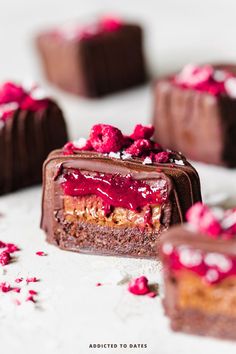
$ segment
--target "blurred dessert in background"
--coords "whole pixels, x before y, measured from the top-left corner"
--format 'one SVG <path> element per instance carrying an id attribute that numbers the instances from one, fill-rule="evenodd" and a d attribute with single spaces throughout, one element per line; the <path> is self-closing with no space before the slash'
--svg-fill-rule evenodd
<path id="1" fill-rule="evenodd" d="M 232 65 L 206 65 L 200 66 L 188 65 L 179 73 L 159 80 L 155 83 L 154 90 L 154 113 L 153 122 L 161 144 L 165 147 L 180 151 L 190 159 L 211 164 L 222 165 L 230 167 L 236 167 L 236 66 Z"/>
<path id="2" fill-rule="evenodd" d="M 164 268 L 164 298 L 163 302 L 166 314 L 171 319 L 171 328 L 176 331 L 181 331 L 201 335 L 218 337 L 226 339 L 236 339 L 236 240 L 236 208 L 224 211 L 218 208 L 209 208 L 200 203 L 196 203 L 187 213 L 187 224 L 180 226 L 176 226 L 167 231 L 161 242 L 161 256 Z"/>
<path id="3" fill-rule="evenodd" d="M 63 145 L 67 139 L 66 127 L 62 112 L 56 103 L 50 98 L 46 96 L 42 89 L 34 85 L 21 85 L 11 82 L 7 82 L 0 87 L 0 186 L 0 195 L 28 186 L 39 183 L 42 179 L 42 165 L 49 152 L 54 149 Z"/>
<path id="4" fill-rule="evenodd" d="M 117 18 L 109 17 L 102 17 L 89 24 L 77 23 L 70 23 L 66 25 L 43 32 L 39 34 L 36 40 L 38 50 L 46 77 L 51 82 L 62 89 L 69 92 L 79 95 L 91 97 L 98 97 L 118 91 L 130 88 L 144 83 L 147 78 L 143 48 L 143 34 L 142 29 L 139 25 L 128 23 Z"/>
<path id="5" fill-rule="evenodd" d="M 52 152 L 44 164 L 43 179 L 43 199 L 41 228 L 47 233 L 47 240 L 63 249 L 85 253 L 137 257 L 153 258 L 157 256 L 162 232 L 168 229 L 170 225 L 183 222 L 188 208 L 196 202 L 201 200 L 200 181 L 197 173 L 182 155 L 169 150 L 164 150 L 158 143 L 151 139 L 155 129 L 151 126 L 137 125 L 131 135 L 127 136 L 122 134 L 120 130 L 110 125 L 98 124 L 91 129 L 89 138 L 67 143 L 63 149 Z"/>

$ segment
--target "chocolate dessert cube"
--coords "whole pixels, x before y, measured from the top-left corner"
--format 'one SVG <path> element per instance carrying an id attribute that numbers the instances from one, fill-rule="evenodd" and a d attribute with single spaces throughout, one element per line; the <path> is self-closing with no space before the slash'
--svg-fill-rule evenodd
<path id="1" fill-rule="evenodd" d="M 227 211 L 211 210 L 199 202 L 189 210 L 187 215 L 188 223 L 184 225 L 175 226 L 166 232 L 165 236 L 161 241 L 161 255 L 164 271 L 164 298 L 163 302 L 165 311 L 171 322 L 171 328 L 175 331 L 181 331 L 199 335 L 216 337 L 236 340 L 236 224 L 236 208 Z"/>
<path id="2" fill-rule="evenodd" d="M 3 84 L 0 88 L 0 184 L 0 195 L 25 187 L 39 183 L 42 179 L 42 166 L 45 159 L 50 151 L 63 145 L 67 139 L 67 134 L 64 119 L 61 111 L 57 104 L 51 99 L 45 96 L 43 92 L 40 88 L 33 86 L 27 88 L 10 82 Z"/>
<path id="3" fill-rule="evenodd" d="M 131 136 L 124 136 L 119 129 L 105 124 L 100 124 L 92 128 L 89 139 L 80 139 L 76 142 L 69 142 L 63 149 L 52 152 L 44 164 L 42 215 L 41 227 L 46 232 L 47 240 L 63 249 L 85 253 L 152 258 L 157 256 L 161 233 L 168 229 L 170 225 L 183 222 L 186 210 L 197 201 L 201 200 L 200 186 L 198 174 L 183 156 L 169 151 L 163 151 L 159 144 L 150 139 L 153 133 L 153 128 L 138 125 Z"/>
<path id="4" fill-rule="evenodd" d="M 37 38 L 37 44 L 38 50 L 47 79 L 57 86 L 66 91 L 76 94 L 91 97 L 97 97 L 125 89 L 142 84 L 146 81 L 147 76 L 145 67 L 143 49 L 143 36 L 141 27 L 139 25 L 126 23 L 114 18 L 102 18 L 89 25 L 73 24 L 41 33 Z"/>
<path id="5" fill-rule="evenodd" d="M 236 90 L 236 66 L 230 65 L 222 65 L 210 66 L 212 65 L 199 66 L 187 65 L 180 73 L 158 80 L 154 87 L 154 99 L 155 103 L 154 112 L 153 123 L 160 137 L 160 142 L 163 146 L 182 152 L 187 158 L 211 164 L 224 165 L 231 167 L 236 167 Z"/>

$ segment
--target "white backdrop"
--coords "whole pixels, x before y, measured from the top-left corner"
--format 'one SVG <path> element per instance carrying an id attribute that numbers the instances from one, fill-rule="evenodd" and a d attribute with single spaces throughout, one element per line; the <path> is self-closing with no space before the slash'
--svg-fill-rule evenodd
<path id="1" fill-rule="evenodd" d="M 88 349 L 88 344 L 102 342 L 148 343 L 148 350 L 127 350 L 123 353 L 173 354 L 177 350 L 180 354 L 219 353 L 232 354 L 236 347 L 233 343 L 170 333 L 159 299 L 141 299 L 130 296 L 124 287 L 112 285 L 96 288 L 94 284 L 108 278 L 108 283 L 114 280 L 116 270 L 126 271 L 131 275 L 146 274 L 153 280 L 159 279 L 158 265 L 154 262 L 84 256 L 63 252 L 45 243 L 43 234 L 38 227 L 40 215 L 40 201 L 41 191 L 38 187 L 0 198 L 0 212 L 6 215 L 0 221 L 0 238 L 19 243 L 23 250 L 17 263 L 8 268 L 11 276 L 27 271 L 40 277 L 43 281 L 39 285 L 42 307 L 39 311 L 25 306 L 21 309 L 8 307 L 0 294 L 0 351 L 7 353 L 85 354 L 97 351 Z M 86 136 L 91 126 L 96 122 L 105 122 L 117 125 L 125 131 L 130 132 L 134 124 L 139 122 L 148 123 L 152 113 L 152 98 L 150 86 L 132 90 L 102 99 L 90 101 L 65 94 L 49 86 L 42 77 L 33 46 L 33 36 L 39 29 L 68 20 L 98 13 L 117 14 L 143 23 L 146 37 L 145 48 L 149 65 L 153 75 L 159 75 L 179 68 L 187 62 L 221 61 L 236 61 L 236 0 L 115 0 L 0 0 L 0 80 L 33 78 L 44 85 L 59 101 L 65 112 L 71 137 Z M 233 199 L 236 195 L 236 171 L 196 164 L 201 177 L 204 196 L 214 196 L 216 192 Z M 48 251 L 48 257 L 36 260 L 33 255 L 38 250 Z M 98 352 L 117 353 L 117 349 Z"/>

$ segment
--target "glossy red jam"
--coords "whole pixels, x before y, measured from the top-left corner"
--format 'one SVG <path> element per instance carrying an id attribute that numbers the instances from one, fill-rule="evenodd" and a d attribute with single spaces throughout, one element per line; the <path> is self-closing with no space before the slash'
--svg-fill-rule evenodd
<path id="1" fill-rule="evenodd" d="M 63 180 L 61 183 L 63 190 L 66 195 L 74 196 L 95 195 L 103 199 L 104 205 L 104 209 L 108 211 L 112 207 L 120 207 L 136 211 L 140 211 L 143 206 L 150 205 L 154 205 L 161 204 L 167 196 L 163 196 L 163 190 L 158 183 L 158 181 L 150 185 L 143 181 L 139 180 L 135 180 L 129 175 L 126 176 L 106 174 L 101 174 L 97 173 L 97 175 L 83 174 L 78 170 L 74 170 L 63 175 Z"/>
<path id="2" fill-rule="evenodd" d="M 162 250 L 165 255 L 165 265 L 170 269 L 178 273 L 179 271 L 184 270 L 192 271 L 202 277 L 205 282 L 209 284 L 215 284 L 221 281 L 230 276 L 236 276 L 236 258 L 231 256 L 218 253 L 211 252 L 205 253 L 200 250 L 191 248 L 187 246 L 181 246 L 174 248 L 169 243 L 163 245 L 163 250 Z"/>

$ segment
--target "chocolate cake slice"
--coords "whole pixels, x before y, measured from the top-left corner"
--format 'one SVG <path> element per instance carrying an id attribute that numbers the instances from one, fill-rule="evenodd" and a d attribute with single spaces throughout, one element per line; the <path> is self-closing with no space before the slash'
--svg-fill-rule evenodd
<path id="1" fill-rule="evenodd" d="M 143 36 L 141 26 L 134 24 L 126 23 L 116 18 L 101 18 L 90 24 L 72 23 L 41 33 L 37 38 L 37 47 L 47 79 L 62 89 L 75 94 L 91 97 L 98 97 L 135 86 L 142 84 L 146 81 L 147 76 L 145 67 L 143 49 Z"/>
<path id="2" fill-rule="evenodd" d="M 209 209 L 200 203 L 196 203 L 189 211 L 187 215 L 188 223 L 182 226 L 176 226 L 167 231 L 161 242 L 161 256 L 164 268 L 164 305 L 166 313 L 170 318 L 172 330 L 207 336 L 212 336 L 227 339 L 236 339 L 236 221 L 236 208 L 226 211 Z"/>
<path id="3" fill-rule="evenodd" d="M 42 165 L 49 152 L 65 143 L 67 139 L 67 134 L 64 119 L 61 111 L 57 104 L 51 99 L 45 96 L 42 90 L 36 86 L 25 87 L 9 82 L 4 84 L 0 88 L 0 190 L 0 195 L 41 182 L 42 178 Z"/>
<path id="4" fill-rule="evenodd" d="M 160 142 L 164 147 L 168 147 L 181 152 L 188 158 L 210 164 L 223 165 L 230 167 L 236 166 L 236 85 L 236 66 L 232 65 L 209 65 L 201 66 L 187 65 L 180 73 L 163 78 L 157 81 L 154 87 L 154 99 L 155 105 L 154 112 L 153 123 L 160 138 Z"/>
<path id="5" fill-rule="evenodd" d="M 63 249 L 87 253 L 151 258 L 157 256 L 161 233 L 168 229 L 170 225 L 183 222 L 186 210 L 197 201 L 201 200 L 200 186 L 198 174 L 182 155 L 163 150 L 160 145 L 150 139 L 153 133 L 153 126 L 145 127 L 138 125 L 131 136 L 124 136 L 119 129 L 108 125 L 100 124 L 92 128 L 89 139 L 81 139 L 76 142 L 70 142 L 61 150 L 56 150 L 50 154 L 44 165 L 42 215 L 41 227 L 46 232 L 48 241 L 57 245 Z"/>

